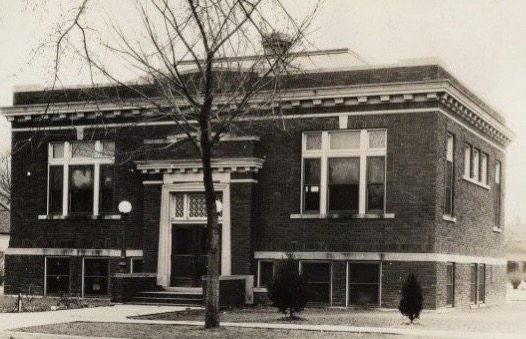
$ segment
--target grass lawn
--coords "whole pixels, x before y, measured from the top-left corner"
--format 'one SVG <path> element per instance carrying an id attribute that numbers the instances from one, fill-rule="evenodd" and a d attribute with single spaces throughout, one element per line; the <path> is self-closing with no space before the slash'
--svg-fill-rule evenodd
<path id="1" fill-rule="evenodd" d="M 441 313 L 433 312 L 424 312 L 419 319 L 415 320 L 415 327 L 426 329 L 461 331 L 473 331 L 482 332 L 486 331 L 499 332 L 517 332 L 526 333 L 526 323 L 523 318 L 526 313 L 526 303 L 513 303 L 492 307 L 488 307 L 476 309 L 456 310 Z M 397 311 L 362 310 L 340 309 L 308 308 L 303 312 L 297 314 L 304 319 L 298 323 L 317 325 L 337 325 L 367 327 L 388 327 L 407 328 L 408 320 Z M 221 322 L 248 322 L 271 323 L 284 323 L 283 315 L 271 307 L 257 307 L 225 311 L 221 315 Z M 166 313 L 134 317 L 136 319 L 165 320 L 193 320 L 202 321 L 204 317 L 204 310 L 190 310 L 180 312 Z"/>
<path id="2" fill-rule="evenodd" d="M 86 335 L 102 337 L 129 338 L 137 338 L 176 339 L 180 338 L 199 339 L 207 339 L 212 338 L 217 339 L 246 338 L 269 339 L 318 339 L 322 338 L 335 339 L 347 339 L 362 338 L 371 339 L 390 338 L 395 339 L 401 336 L 377 334 L 338 333 L 315 331 L 285 330 L 256 329 L 244 328 L 223 328 L 211 330 L 206 330 L 201 327 L 191 326 L 165 325 L 133 324 L 99 323 L 76 322 L 25 328 L 18 330 L 23 332 L 44 333 L 62 335 Z M 404 338 L 413 339 L 423 339 L 423 337 L 410 337 L 404 336 Z"/>
<path id="3" fill-rule="evenodd" d="M 31 312 L 50 311 L 53 306 L 60 309 L 72 309 L 88 307 L 109 306 L 111 302 L 107 299 L 83 299 L 72 297 L 63 298 L 57 297 L 45 297 L 22 295 L 22 312 Z M 17 296 L 8 296 L 0 295 L 0 313 L 8 313 L 17 312 L 18 298 Z"/>

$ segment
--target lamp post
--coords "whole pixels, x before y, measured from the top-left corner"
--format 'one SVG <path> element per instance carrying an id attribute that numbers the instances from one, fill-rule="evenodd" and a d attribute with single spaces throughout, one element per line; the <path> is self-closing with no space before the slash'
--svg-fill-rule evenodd
<path id="1" fill-rule="evenodd" d="M 120 215 L 121 213 L 121 218 L 123 222 L 122 238 L 121 245 L 121 260 L 118 265 L 119 265 L 121 273 L 126 273 L 127 262 L 126 257 L 126 231 L 127 217 L 129 213 L 130 213 L 132 209 L 132 204 L 128 201 L 124 200 L 119 203 L 118 208 Z"/>

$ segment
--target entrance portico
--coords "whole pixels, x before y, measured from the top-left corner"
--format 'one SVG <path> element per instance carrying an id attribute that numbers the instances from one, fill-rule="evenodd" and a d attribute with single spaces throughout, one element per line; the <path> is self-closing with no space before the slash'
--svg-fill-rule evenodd
<path id="1" fill-rule="evenodd" d="M 164 287 L 175 286 L 198 286 L 201 274 L 206 274 L 206 214 L 204 210 L 204 191 L 200 160 L 193 161 L 152 161 L 137 163 L 137 168 L 144 173 L 158 174 L 162 172 L 160 217 L 157 262 L 157 284 Z M 223 276 L 232 275 L 231 185 L 245 183 L 254 184 L 256 180 L 250 179 L 232 179 L 232 173 L 238 173 L 251 176 L 262 168 L 263 160 L 256 158 L 239 158 L 235 159 L 216 159 L 212 161 L 214 186 L 217 195 L 221 200 L 223 207 L 222 213 L 219 217 L 220 231 L 220 271 Z M 238 227 L 250 227 L 250 225 L 238 225 Z"/>

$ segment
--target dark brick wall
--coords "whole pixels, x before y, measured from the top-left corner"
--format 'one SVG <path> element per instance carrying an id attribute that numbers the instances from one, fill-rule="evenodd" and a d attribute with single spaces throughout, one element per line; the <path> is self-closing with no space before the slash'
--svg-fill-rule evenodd
<path id="1" fill-rule="evenodd" d="M 505 189 L 504 177 L 505 167 L 505 157 L 504 153 L 492 145 L 442 115 L 438 115 L 437 163 L 436 200 L 436 252 L 499 257 L 504 257 L 504 233 L 493 232 L 495 213 L 495 168 L 497 160 L 501 161 L 503 167 L 501 184 L 503 193 Z M 488 154 L 488 176 L 489 190 L 463 179 L 464 171 L 464 146 L 467 143 Z M 455 188 L 454 201 L 456 223 L 449 222 L 442 219 L 444 213 L 445 195 L 444 183 L 445 179 L 446 136 L 449 131 L 455 136 Z M 504 222 L 504 198 L 501 202 L 501 226 Z"/>
<path id="2" fill-rule="evenodd" d="M 161 185 L 144 185 L 144 191 L 143 189 L 144 198 L 143 202 L 144 206 L 143 227 L 144 241 L 143 246 L 144 264 L 143 262 L 145 272 L 157 272 L 158 249 L 159 241 L 160 210 L 161 202 Z"/>
<path id="3" fill-rule="evenodd" d="M 235 183 L 230 185 L 231 213 L 231 249 L 232 275 L 250 275 L 253 271 L 251 265 L 253 261 L 252 234 L 252 209 L 253 205 L 252 194 L 255 185 L 250 183 Z"/>
<path id="4" fill-rule="evenodd" d="M 156 289 L 156 277 L 148 277 L 132 276 L 118 275 L 112 277 L 110 283 L 110 289 L 111 301 L 116 302 L 124 302 L 129 301 L 133 297 L 136 292 L 145 291 L 150 291 Z"/>
<path id="5" fill-rule="evenodd" d="M 424 309 L 437 309 L 436 299 L 437 295 L 437 267 L 438 263 L 434 262 L 396 262 L 382 262 L 382 307 L 387 308 L 397 308 L 401 297 L 401 291 L 407 277 L 411 273 L 415 274 L 422 288 L 424 303 Z"/>
<path id="6" fill-rule="evenodd" d="M 332 298 L 331 305 L 333 306 L 346 307 L 346 288 L 347 280 L 346 273 L 347 275 L 346 265 L 346 261 L 332 261 Z"/>
<path id="7" fill-rule="evenodd" d="M 387 177 L 386 194 L 387 212 L 396 214 L 394 219 L 290 219 L 291 214 L 300 213 L 301 185 L 301 140 L 302 132 L 312 130 L 338 130 L 338 118 L 293 120 L 287 124 L 287 133 L 270 132 L 262 137 L 260 145 L 262 154 L 265 158 L 265 164 L 258 176 L 257 194 L 258 198 L 257 212 L 258 236 L 256 240 L 256 250 L 277 250 L 292 249 L 298 251 L 376 251 L 429 252 L 433 250 L 434 238 L 436 166 L 436 143 L 434 131 L 437 123 L 436 113 L 412 115 L 385 115 L 349 117 L 349 129 L 376 128 L 387 128 Z"/>
<path id="8" fill-rule="evenodd" d="M 30 133 L 13 133 L 13 147 L 18 150 L 13 154 L 11 222 L 13 226 L 11 232 L 10 247 L 86 248 L 110 248 L 119 249 L 121 245 L 123 223 L 119 220 L 107 220 L 95 219 L 91 216 L 70 216 L 62 220 L 39 220 L 38 215 L 46 215 L 47 203 L 47 188 L 48 172 L 47 147 L 49 141 L 60 140 L 75 140 L 72 135 L 62 134 L 49 134 L 41 137 Z M 143 232 L 142 223 L 142 190 L 141 177 L 134 169 L 134 164 L 129 162 L 123 162 L 117 157 L 115 167 L 115 182 L 122 183 L 115 186 L 114 201 L 114 213 L 117 214 L 117 204 L 123 200 L 129 200 L 134 208 L 128 217 L 127 228 L 127 240 L 128 248 L 141 248 Z M 116 143 L 117 151 L 124 154 L 133 144 L 128 144 L 123 140 L 118 139 Z M 29 137 L 32 141 L 28 142 Z"/>
<path id="9" fill-rule="evenodd" d="M 44 286 L 44 257 L 40 256 L 21 256 L 5 255 L 5 268 L 7 273 L 5 277 L 4 288 L 4 294 L 16 294 L 20 293 L 27 294 L 31 293 L 39 295 L 43 294 Z"/>

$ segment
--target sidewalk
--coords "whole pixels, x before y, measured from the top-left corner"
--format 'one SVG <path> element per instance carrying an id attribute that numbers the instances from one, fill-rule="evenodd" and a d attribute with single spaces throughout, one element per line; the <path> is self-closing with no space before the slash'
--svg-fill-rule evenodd
<path id="1" fill-rule="evenodd" d="M 227 327 L 290 330 L 294 330 L 376 334 L 444 338 L 501 338 L 505 339 L 525 338 L 524 326 L 515 328 L 517 321 L 522 322 L 526 304 L 526 285 L 516 290 L 508 289 L 508 304 L 498 309 L 491 309 L 481 310 L 473 314 L 478 314 L 476 323 L 463 312 L 457 313 L 453 312 L 441 315 L 436 321 L 447 323 L 451 321 L 464 322 L 468 321 L 473 325 L 470 327 L 452 328 L 445 326 L 433 329 L 418 326 L 394 327 L 352 326 L 340 325 L 273 323 L 243 322 L 222 322 L 220 326 Z M 129 319 L 128 317 L 133 316 L 180 311 L 187 309 L 188 307 L 144 305 L 129 305 L 125 304 L 105 307 L 30 313 L 0 313 L 0 339 L 12 337 L 16 339 L 35 338 L 63 338 L 78 339 L 86 337 L 38 334 L 19 332 L 14 332 L 17 328 L 73 322 L 88 322 L 136 324 L 152 324 L 198 326 L 204 326 L 203 321 L 183 321 L 163 320 Z M 505 333 L 501 331 L 510 331 L 511 325 L 516 331 L 512 333 Z M 430 314 L 427 319 L 433 316 L 438 317 L 438 315 Z"/>
<path id="2" fill-rule="evenodd" d="M 35 338 L 60 338 L 79 339 L 85 337 L 37 334 L 18 332 L 13 332 L 16 328 L 68 322 L 97 322 L 139 324 L 160 324 L 171 325 L 204 326 L 202 321 L 175 321 L 128 319 L 129 316 L 179 311 L 185 307 L 137 305 L 117 305 L 115 306 L 84 309 L 31 313 L 8 313 L 0 314 L 0 338 L 8 338 L 12 337 L 16 339 Z M 294 330 L 378 334 L 428 337 L 437 338 L 495 338 L 512 339 L 525 338 L 523 333 L 473 332 L 423 329 L 416 326 L 408 326 L 408 328 L 366 327 L 323 325 L 293 324 L 258 323 L 242 323 L 222 322 L 220 326 L 229 327 L 256 328 L 265 329 Z"/>

